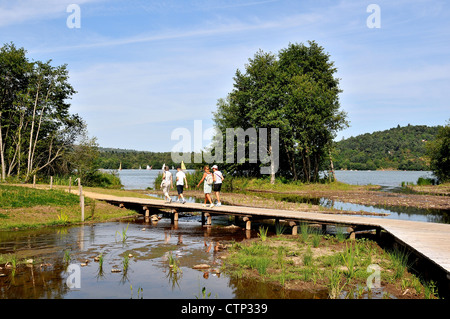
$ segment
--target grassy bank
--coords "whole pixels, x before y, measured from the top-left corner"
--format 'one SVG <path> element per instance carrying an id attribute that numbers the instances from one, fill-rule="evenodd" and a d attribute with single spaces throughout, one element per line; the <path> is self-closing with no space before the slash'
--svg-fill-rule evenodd
<path id="1" fill-rule="evenodd" d="M 335 236 L 321 234 L 313 229 L 303 224 L 299 236 L 291 236 L 281 235 L 282 227 L 276 228 L 279 235 L 268 237 L 266 233 L 267 229 L 260 228 L 258 239 L 235 243 L 227 251 L 224 257 L 224 271 L 233 276 L 241 278 L 250 278 L 281 286 L 286 289 L 299 290 L 311 290 L 328 289 L 329 298 L 335 299 L 340 298 L 356 299 L 361 298 L 372 298 L 431 299 L 436 298 L 437 292 L 433 282 L 422 282 L 419 278 L 408 272 L 407 254 L 397 251 L 386 252 L 374 242 L 367 239 L 347 240 L 339 233 Z M 369 280 L 373 287 L 368 287 L 368 279 L 378 269 L 381 289 L 377 288 L 375 280 Z"/>
<path id="2" fill-rule="evenodd" d="M 14 229 L 33 228 L 45 226 L 64 225 L 79 223 L 81 220 L 81 210 L 78 196 L 58 189 L 49 190 L 7 185 L 0 185 L 0 229 L 5 230 Z M 137 214 L 134 211 L 123 209 L 98 201 L 96 201 L 85 197 L 85 222 L 99 222 L 127 216 L 131 216 Z"/>
<path id="3" fill-rule="evenodd" d="M 442 183 L 444 184 L 435 185 L 425 184 L 419 185 L 421 184 L 415 185 L 405 185 L 405 187 L 419 194 L 424 194 L 442 196 L 450 196 L 450 183 Z"/>

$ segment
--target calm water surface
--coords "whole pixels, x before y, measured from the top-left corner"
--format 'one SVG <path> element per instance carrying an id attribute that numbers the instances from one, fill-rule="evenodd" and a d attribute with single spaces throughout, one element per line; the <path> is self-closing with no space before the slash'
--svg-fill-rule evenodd
<path id="1" fill-rule="evenodd" d="M 346 171 L 340 170 L 335 172 L 337 180 L 346 183 L 356 185 L 369 185 L 367 184 L 386 186 L 384 187 L 393 188 L 401 186 L 402 182 L 416 183 L 419 177 L 432 177 L 432 172 L 428 171 Z M 129 169 L 125 170 L 117 171 L 125 189 L 145 189 L 148 187 L 154 188 L 154 182 L 161 170 L 133 170 Z M 176 170 L 169 170 L 173 173 L 176 173 Z M 187 170 L 187 172 L 193 172 L 193 170 Z"/>
<path id="2" fill-rule="evenodd" d="M 389 214 L 388 216 L 369 216 L 375 218 L 382 218 L 406 220 L 443 223 L 450 223 L 450 212 L 436 209 L 420 209 L 412 207 L 390 206 L 373 206 L 356 204 L 340 201 L 331 200 L 324 198 L 317 198 L 314 203 L 330 208 L 353 211 L 365 211 L 367 212 Z M 400 189 L 402 182 L 417 183 L 418 177 L 433 177 L 432 172 L 428 171 L 341 171 L 336 171 L 336 178 L 342 182 L 355 185 L 379 185 L 383 187 L 383 191 L 397 191 Z M 123 170 L 118 172 L 125 189 L 145 189 L 148 187 L 154 187 L 154 180 L 161 171 L 159 170 Z M 306 198 L 298 196 L 298 202 L 303 202 Z M 176 200 L 175 195 L 172 199 Z"/>
<path id="3" fill-rule="evenodd" d="M 264 284 L 233 279 L 212 270 L 221 268 L 221 261 L 212 247 L 217 242 L 224 244 L 242 240 L 248 236 L 256 237 L 255 231 L 248 234 L 241 229 L 227 229 L 228 219 L 215 218 L 213 227 L 201 227 L 200 216 L 182 217 L 177 224 L 171 224 L 170 219 L 163 218 L 155 224 L 145 222 L 143 218 L 124 221 L 64 228 L 49 228 L 41 230 L 8 232 L 0 232 L 0 254 L 16 254 L 18 259 L 31 258 L 35 260 L 33 266 L 21 266 L 14 275 L 7 269 L 0 271 L 5 276 L 0 276 L 0 298 L 25 299 L 81 298 L 85 299 L 108 298 L 161 298 L 166 299 L 175 298 L 202 299 L 201 289 L 205 288 L 207 293 L 211 293 L 210 298 L 308 298 L 327 298 L 327 291 L 310 292 L 306 291 L 289 292 Z M 170 256 L 176 259 L 180 270 L 176 272 L 170 270 L 169 265 Z M 195 265 L 204 263 L 211 266 L 210 271 L 200 271 L 191 268 Z M 70 272 L 64 260 L 65 255 L 70 254 L 70 265 L 76 265 L 78 270 Z M 123 261 L 130 253 L 128 271 L 123 271 Z M 101 254 L 104 259 L 102 268 L 93 259 Z M 127 238 L 124 243 L 118 234 L 127 228 Z M 111 269 L 122 269 L 121 273 L 112 273 Z M 80 266 L 88 260 L 87 266 Z"/>

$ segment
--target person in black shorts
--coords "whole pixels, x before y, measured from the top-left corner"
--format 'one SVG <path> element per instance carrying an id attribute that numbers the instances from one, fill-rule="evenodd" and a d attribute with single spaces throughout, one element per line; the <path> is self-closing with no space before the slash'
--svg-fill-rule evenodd
<path id="1" fill-rule="evenodd" d="M 212 167 L 213 171 L 213 179 L 214 181 L 213 186 L 213 190 L 217 199 L 217 203 L 216 206 L 221 206 L 220 195 L 219 195 L 221 190 L 222 182 L 224 178 L 222 173 L 218 170 L 218 166 L 217 165 L 213 165 Z"/>
<path id="2" fill-rule="evenodd" d="M 181 167 L 177 167 L 176 180 L 176 185 L 178 194 L 178 198 L 177 201 L 180 201 L 180 198 L 183 204 L 187 202 L 186 201 L 184 198 L 183 193 L 184 184 L 188 189 L 187 178 L 186 180 L 186 175 L 181 169 Z"/>

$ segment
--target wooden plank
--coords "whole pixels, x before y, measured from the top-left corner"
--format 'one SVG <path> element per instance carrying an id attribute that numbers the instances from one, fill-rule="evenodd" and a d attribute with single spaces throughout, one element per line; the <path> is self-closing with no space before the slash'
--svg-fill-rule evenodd
<path id="1" fill-rule="evenodd" d="M 450 225 L 437 223 L 412 221 L 389 219 L 378 217 L 366 217 L 350 215 L 340 215 L 328 214 L 320 212 L 307 212 L 238 206 L 231 206 L 223 205 L 219 207 L 202 207 L 201 204 L 193 203 L 177 204 L 179 203 L 166 203 L 162 200 L 125 197 L 117 197 L 109 195 L 85 192 L 85 196 L 114 203 L 127 203 L 147 205 L 156 208 L 160 208 L 179 209 L 180 212 L 185 211 L 199 211 L 207 213 L 221 214 L 257 218 L 265 218 L 293 220 L 323 224 L 329 224 L 333 225 L 338 224 L 354 227 L 361 226 L 367 229 L 383 229 L 407 246 L 414 250 L 420 255 L 432 261 L 450 275 Z"/>

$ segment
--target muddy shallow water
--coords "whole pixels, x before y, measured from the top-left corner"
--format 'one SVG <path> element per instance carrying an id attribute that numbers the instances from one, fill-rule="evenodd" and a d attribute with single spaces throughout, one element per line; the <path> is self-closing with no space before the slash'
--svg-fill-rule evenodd
<path id="1" fill-rule="evenodd" d="M 216 218 L 212 227 L 201 227 L 200 216 L 182 217 L 174 226 L 167 217 L 154 224 L 145 222 L 143 217 L 131 220 L 73 227 L 55 228 L 27 231 L 1 232 L 0 237 L 0 254 L 15 254 L 18 260 L 33 259 L 32 264 L 18 266 L 15 271 L 7 267 L 0 270 L 0 298 L 28 299 L 77 298 L 93 299 L 98 298 L 203 298 L 202 289 L 209 298 L 327 298 L 327 291 L 310 292 L 306 291 L 285 291 L 277 287 L 256 282 L 232 279 L 217 271 L 221 264 L 220 253 L 214 250 L 215 243 L 225 244 L 246 239 L 246 233 L 241 229 L 230 229 L 225 226 L 229 223 L 227 218 Z M 169 260 L 172 256 L 177 262 L 178 272 L 170 271 Z M 197 264 L 207 264 L 212 267 L 207 271 L 192 269 Z M 94 258 L 103 255 L 102 267 Z M 124 271 L 123 263 L 128 257 L 128 270 Z M 250 237 L 257 236 L 256 232 L 251 232 Z M 126 230 L 126 240 L 121 234 Z M 111 272 L 118 268 L 121 272 Z"/>

